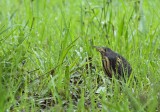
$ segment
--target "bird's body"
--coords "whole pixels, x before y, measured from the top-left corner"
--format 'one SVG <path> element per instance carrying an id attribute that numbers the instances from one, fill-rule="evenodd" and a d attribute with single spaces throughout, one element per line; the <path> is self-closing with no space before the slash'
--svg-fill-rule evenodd
<path id="1" fill-rule="evenodd" d="M 103 47 L 96 47 L 97 50 L 101 53 L 102 59 L 102 63 L 104 70 L 105 74 L 109 76 L 111 79 L 113 74 L 117 74 L 118 76 L 118 78 L 122 76 L 123 78 L 124 76 L 125 75 L 130 76 L 132 69 L 130 65 L 125 58 L 120 55 L 117 53 L 113 51 L 109 48 Z"/>

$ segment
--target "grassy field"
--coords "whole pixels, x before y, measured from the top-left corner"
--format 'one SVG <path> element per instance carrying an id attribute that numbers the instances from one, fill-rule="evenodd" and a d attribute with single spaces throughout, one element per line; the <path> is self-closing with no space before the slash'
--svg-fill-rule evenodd
<path id="1" fill-rule="evenodd" d="M 74 0 L 5 0 L 1 0 L 0 3 L 0 112 L 37 112 L 42 111 L 49 112 L 58 112 L 64 111 L 71 112 L 75 111 L 82 112 L 88 111 L 119 112 L 156 112 L 154 111 L 160 112 L 160 12 L 159 8 L 160 4 L 160 0 L 80 0 L 82 1 Z M 117 52 L 126 58 L 130 63 L 132 67 L 132 74 L 126 82 L 120 85 L 116 79 L 109 80 L 105 75 L 103 71 L 100 54 L 92 46 L 106 46 Z M 136 76 L 136 80 L 132 78 Z"/>

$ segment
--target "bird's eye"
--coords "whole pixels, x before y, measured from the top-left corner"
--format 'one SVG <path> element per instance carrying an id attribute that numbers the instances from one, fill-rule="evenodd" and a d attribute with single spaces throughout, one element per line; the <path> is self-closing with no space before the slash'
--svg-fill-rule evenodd
<path id="1" fill-rule="evenodd" d="M 109 52 L 110 49 L 109 48 L 105 48 L 105 52 Z"/>
<path id="2" fill-rule="evenodd" d="M 104 48 L 104 51 L 107 52 L 108 51 L 107 48 Z"/>

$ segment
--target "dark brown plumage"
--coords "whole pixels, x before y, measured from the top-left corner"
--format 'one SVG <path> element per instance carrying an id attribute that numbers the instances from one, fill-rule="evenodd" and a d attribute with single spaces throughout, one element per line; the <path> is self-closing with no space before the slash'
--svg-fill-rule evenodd
<path id="1" fill-rule="evenodd" d="M 102 59 L 102 63 L 104 70 L 105 74 L 109 76 L 111 79 L 113 74 L 117 74 L 119 79 L 122 75 L 123 78 L 125 74 L 126 75 L 130 76 L 132 69 L 130 65 L 125 58 L 120 55 L 117 53 L 116 53 L 109 48 L 105 47 L 99 47 L 95 46 L 95 47 L 97 50 L 98 51 L 101 53 Z"/>

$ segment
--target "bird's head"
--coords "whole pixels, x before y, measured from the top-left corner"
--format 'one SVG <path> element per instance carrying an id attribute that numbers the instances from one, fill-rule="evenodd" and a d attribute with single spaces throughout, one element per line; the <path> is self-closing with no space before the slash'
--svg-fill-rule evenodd
<path id="1" fill-rule="evenodd" d="M 110 49 L 106 47 L 103 47 L 95 46 L 93 47 L 97 49 L 96 50 L 102 54 L 103 55 L 104 55 L 109 52 L 111 52 L 111 49 Z"/>

